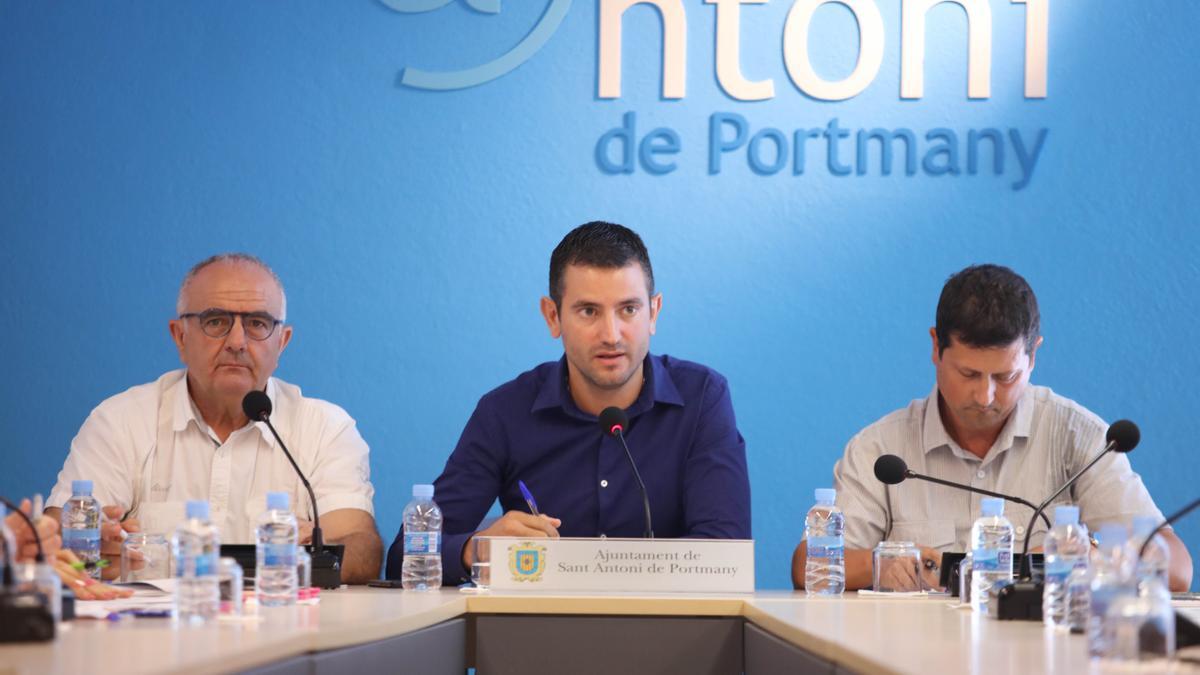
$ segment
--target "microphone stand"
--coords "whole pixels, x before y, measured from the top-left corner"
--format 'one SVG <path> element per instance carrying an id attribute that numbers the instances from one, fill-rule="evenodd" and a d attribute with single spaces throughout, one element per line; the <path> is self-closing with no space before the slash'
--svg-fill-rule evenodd
<path id="1" fill-rule="evenodd" d="M 612 432 L 619 440 L 631 467 L 635 479 L 638 485 L 642 495 L 645 521 L 644 538 L 650 539 L 654 538 L 652 527 L 651 513 L 647 490 L 643 481 L 624 437 L 622 426 L 614 426 Z"/>
<path id="2" fill-rule="evenodd" d="M 46 596 L 35 591 L 17 591 L 13 573 L 18 551 L 10 549 L 7 537 L 0 535 L 0 553 L 3 557 L 4 565 L 0 581 L 0 643 L 54 640 L 56 627 Z M 44 560 L 40 540 L 30 518 L 18 508 L 14 508 L 31 528 L 38 550 L 35 564 L 43 564 Z M 7 506 L 14 506 L 6 499 L 0 499 Z M 0 520 L 0 529 L 4 524 Z"/>
<path id="3" fill-rule="evenodd" d="M 314 586 L 324 589 L 335 589 L 341 586 L 341 563 L 333 552 L 325 549 L 315 495 L 309 481 L 300 469 L 270 420 L 269 414 L 264 411 L 258 418 L 266 424 L 298 476 L 308 493 L 312 507 L 314 525 L 312 533 L 311 572 L 311 581 Z"/>
<path id="4" fill-rule="evenodd" d="M 905 477 L 928 481 L 934 483 L 1006 500 L 1010 502 L 1022 505 L 1035 510 L 1034 519 L 1038 514 L 1038 507 L 1024 499 L 1017 497 L 960 484 L 914 472 L 910 469 L 905 469 Z M 1042 518 L 1048 529 L 1051 527 L 1048 517 L 1041 513 Z M 1035 522 L 1031 522 L 1027 532 L 1031 531 Z"/>
<path id="5" fill-rule="evenodd" d="M 1039 505 L 1026 530 L 1027 534 L 1025 540 L 1022 553 L 1022 559 L 1021 580 L 1028 580 L 1032 578 L 1032 571 L 1027 555 L 1030 543 L 1030 535 L 1035 520 L 1038 514 L 1044 515 L 1044 509 L 1056 498 L 1075 483 L 1079 477 L 1097 463 L 1116 447 L 1116 440 L 1108 442 L 1103 450 L 1085 466 L 1077 472 L 1061 487 Z"/>
<path id="6" fill-rule="evenodd" d="M 1086 465 L 1065 482 L 1061 487 L 1039 505 L 1030 521 L 1023 548 L 1020 578 L 1006 582 L 999 582 L 992 587 L 988 602 L 988 614 L 1000 620 L 1041 620 L 1043 615 L 1043 604 L 1044 582 L 1032 580 L 1032 567 L 1028 554 L 1031 529 L 1039 513 L 1044 516 L 1044 509 L 1056 498 L 1075 483 L 1081 475 L 1087 471 L 1106 455 L 1117 447 L 1118 443 L 1117 439 L 1110 439 L 1099 453 Z"/>

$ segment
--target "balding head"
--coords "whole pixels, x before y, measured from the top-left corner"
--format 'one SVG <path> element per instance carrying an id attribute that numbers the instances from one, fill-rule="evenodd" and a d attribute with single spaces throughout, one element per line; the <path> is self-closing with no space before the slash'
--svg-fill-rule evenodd
<path id="1" fill-rule="evenodd" d="M 187 294 L 190 286 L 199 273 L 212 265 L 245 265 L 254 267 L 266 273 L 271 278 L 278 289 L 281 304 L 278 317 L 281 320 L 286 320 L 286 296 L 282 282 L 276 273 L 261 259 L 251 254 L 239 252 L 230 252 L 214 255 L 199 262 L 188 271 L 181 284 L 177 298 L 176 315 L 185 313 L 189 304 Z"/>

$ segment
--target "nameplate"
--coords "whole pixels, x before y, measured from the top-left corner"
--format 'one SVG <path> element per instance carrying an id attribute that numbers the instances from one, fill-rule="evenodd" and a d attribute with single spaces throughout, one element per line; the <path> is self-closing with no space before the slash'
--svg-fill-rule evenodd
<path id="1" fill-rule="evenodd" d="M 570 538 L 550 539 L 531 539 L 496 537 L 490 539 L 491 588 L 499 590 L 578 591 L 635 591 L 703 593 L 752 593 L 754 589 L 754 541 L 748 540 Z"/>

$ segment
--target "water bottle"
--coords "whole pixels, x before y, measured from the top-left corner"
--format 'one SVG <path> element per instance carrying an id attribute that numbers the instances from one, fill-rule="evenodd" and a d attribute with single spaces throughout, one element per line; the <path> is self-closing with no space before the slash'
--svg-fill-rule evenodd
<path id="1" fill-rule="evenodd" d="M 433 500 L 434 486 L 427 484 L 415 484 L 412 491 L 413 498 L 403 510 L 404 554 L 402 568 L 402 586 L 405 590 L 436 591 L 441 587 L 442 579 L 441 550 L 441 533 L 443 518 L 441 510 Z"/>
<path id="2" fill-rule="evenodd" d="M 1086 634 L 1090 615 L 1090 588 L 1097 556 L 1094 551 L 1090 556 L 1087 566 L 1077 568 L 1070 573 L 1067 580 L 1067 591 L 1066 595 L 1067 613 L 1066 623 L 1070 633 L 1077 634 Z"/>
<path id="3" fill-rule="evenodd" d="M 804 535 L 807 542 L 807 557 L 805 575 L 805 586 L 807 595 L 842 595 L 845 586 L 844 541 L 844 514 L 835 504 L 836 489 L 816 489 L 815 494 L 816 504 L 808 511 Z"/>
<path id="4" fill-rule="evenodd" d="M 1101 658 L 1109 656 L 1111 650 L 1110 637 L 1111 627 L 1107 625 L 1107 614 L 1111 606 L 1122 597 L 1136 595 L 1127 560 L 1126 546 L 1128 534 L 1124 525 L 1105 525 L 1098 534 L 1099 546 L 1090 585 L 1090 609 L 1087 629 L 1089 653 L 1093 658 Z"/>
<path id="5" fill-rule="evenodd" d="M 172 550 L 176 562 L 177 582 L 175 596 L 175 619 L 181 623 L 202 624 L 216 617 L 219 611 L 220 599 L 218 567 L 220 540 L 218 528 L 209 521 L 210 513 L 208 501 L 194 500 L 186 503 L 186 520 L 177 527 L 172 537 Z"/>
<path id="6" fill-rule="evenodd" d="M 973 611 L 986 615 L 989 591 L 995 582 L 1012 579 L 1012 561 L 1014 533 L 1011 523 L 1003 516 L 1004 500 L 997 498 L 983 498 L 981 502 L 981 517 L 974 523 L 971 532 L 972 576 L 971 603 Z"/>
<path id="7" fill-rule="evenodd" d="M 1079 508 L 1075 506 L 1057 506 L 1054 511 L 1054 527 L 1047 535 L 1044 543 L 1045 567 L 1043 605 L 1043 620 L 1045 625 L 1052 628 L 1069 629 L 1068 612 L 1068 581 L 1072 572 L 1079 568 L 1087 568 L 1090 544 L 1085 528 L 1079 524 Z"/>
<path id="8" fill-rule="evenodd" d="M 297 548 L 298 536 L 298 522 L 290 509 L 289 494 L 282 492 L 269 492 L 266 497 L 266 511 L 258 518 L 256 528 L 256 593 L 260 607 L 271 607 L 293 605 L 297 602 L 298 586 Z"/>
<path id="9" fill-rule="evenodd" d="M 1165 585 L 1169 578 L 1169 570 L 1170 554 L 1168 546 L 1160 534 L 1156 533 L 1145 548 L 1145 552 L 1138 558 L 1142 547 L 1150 533 L 1157 528 L 1162 521 L 1155 517 L 1136 517 L 1133 522 L 1133 537 L 1128 543 L 1127 555 L 1132 564 L 1136 564 L 1135 574 L 1139 586 L 1151 576 L 1160 579 Z"/>
<path id="10" fill-rule="evenodd" d="M 1136 592 L 1122 593 L 1112 601 L 1105 615 L 1104 628 L 1104 639 L 1107 651 L 1103 655 L 1105 659 L 1121 661 L 1137 661 L 1173 658 L 1175 651 L 1175 615 L 1165 580 L 1155 576 L 1149 576 Z"/>
<path id="11" fill-rule="evenodd" d="M 101 570 L 98 564 L 100 560 L 100 525 L 102 513 L 100 503 L 92 496 L 93 484 L 92 480 L 73 480 L 72 485 L 72 497 L 64 504 L 61 514 L 61 527 L 63 547 L 73 552 L 85 565 L 86 572 L 94 579 L 99 579 Z"/>

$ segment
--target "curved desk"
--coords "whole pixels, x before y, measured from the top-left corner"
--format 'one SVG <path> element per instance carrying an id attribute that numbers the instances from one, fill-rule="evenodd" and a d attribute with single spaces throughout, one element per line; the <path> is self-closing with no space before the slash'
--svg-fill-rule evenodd
<path id="1" fill-rule="evenodd" d="M 807 598 L 801 593 L 767 591 L 748 595 L 607 594 L 561 595 L 531 593 L 466 595 L 452 589 L 428 594 L 379 589 L 345 588 L 324 594 L 320 605 L 273 609 L 259 622 L 174 629 L 168 620 L 78 621 L 66 627 L 52 644 L 0 646 L 0 675 L 182 673 L 251 672 L 261 675 L 317 674 L 362 675 L 373 672 L 461 673 L 470 665 L 482 673 L 613 672 L 830 673 L 884 673 L 926 675 L 931 672 L 1040 674 L 1106 671 L 1109 667 L 1088 661 L 1084 637 L 1055 633 L 1031 622 L 995 622 L 950 607 L 947 598 L 875 599 L 848 594 L 843 598 Z M 1200 672 L 1182 665 L 1175 672 Z"/>

